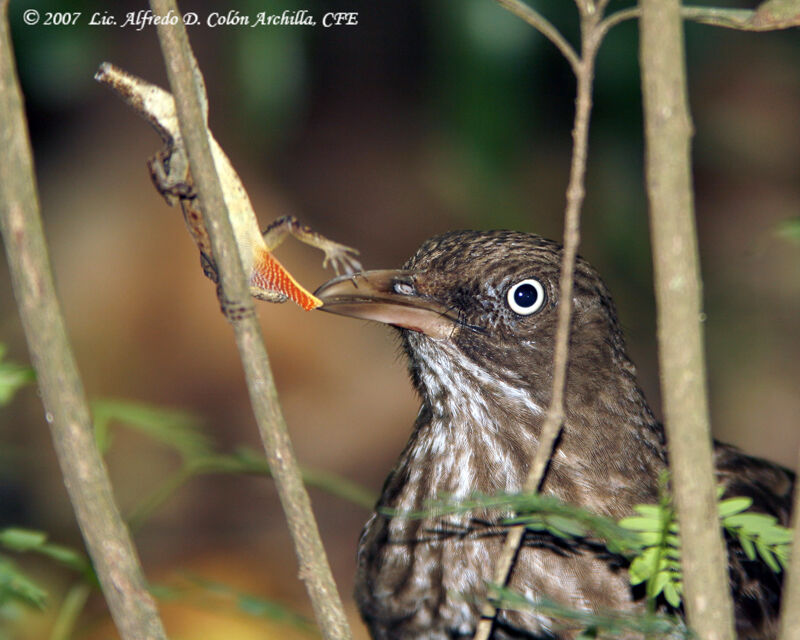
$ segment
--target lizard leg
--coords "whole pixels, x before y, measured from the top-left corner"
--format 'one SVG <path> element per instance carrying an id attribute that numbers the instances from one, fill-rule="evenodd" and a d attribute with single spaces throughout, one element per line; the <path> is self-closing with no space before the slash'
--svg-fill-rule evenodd
<path id="1" fill-rule="evenodd" d="M 323 251 L 325 255 L 323 262 L 323 267 L 331 266 L 337 275 L 342 271 L 347 274 L 351 274 L 362 269 L 360 262 L 355 257 L 359 252 L 352 248 L 330 240 L 300 222 L 293 216 L 282 216 L 269 225 L 263 233 L 265 243 L 269 251 L 273 250 L 283 242 L 287 235 L 292 235 L 300 241 Z"/>

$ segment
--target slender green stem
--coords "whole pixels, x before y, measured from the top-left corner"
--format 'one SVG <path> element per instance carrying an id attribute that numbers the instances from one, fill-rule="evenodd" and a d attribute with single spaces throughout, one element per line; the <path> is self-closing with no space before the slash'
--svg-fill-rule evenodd
<path id="1" fill-rule="evenodd" d="M 69 588 L 60 608 L 52 629 L 49 640 L 70 640 L 73 634 L 75 627 L 77 621 L 84 609 L 92 590 L 92 586 L 88 583 L 83 581 L 74 584 Z"/>
<path id="2" fill-rule="evenodd" d="M 156 511 L 175 493 L 193 477 L 198 474 L 191 467 L 187 466 L 180 469 L 171 475 L 163 482 L 148 496 L 139 503 L 132 511 L 128 518 L 128 525 L 132 532 L 138 532 L 144 524 L 152 515 Z"/>
<path id="3" fill-rule="evenodd" d="M 303 477 L 306 484 L 319 489 L 371 511 L 374 509 L 377 497 L 373 492 L 347 479 L 332 473 L 316 469 L 303 468 Z"/>

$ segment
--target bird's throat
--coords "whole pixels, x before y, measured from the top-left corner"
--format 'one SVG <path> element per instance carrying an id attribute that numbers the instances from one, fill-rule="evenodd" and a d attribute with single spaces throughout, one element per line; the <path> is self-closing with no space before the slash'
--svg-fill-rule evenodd
<path id="1" fill-rule="evenodd" d="M 421 339 L 415 349 L 419 357 L 414 360 L 412 375 L 423 402 L 412 436 L 398 463 L 397 475 L 413 486 L 413 491 L 399 491 L 397 508 L 420 508 L 423 502 L 448 496 L 457 499 L 468 497 L 475 493 L 515 492 L 521 490 L 527 470 L 530 452 L 536 449 L 543 411 L 529 396 L 505 381 L 493 378 L 458 353 L 456 349 L 446 343 Z M 441 357 L 444 350 L 450 350 L 446 358 Z"/>
<path id="2" fill-rule="evenodd" d="M 492 494 L 522 491 L 545 417 L 544 402 L 511 373 L 498 369 L 490 372 L 474 364 L 452 344 L 411 336 L 413 351 L 411 374 L 423 402 L 413 433 L 393 475 L 395 489 L 384 496 L 394 503 L 387 506 L 403 510 L 420 510 L 433 500 L 468 498 L 476 493 Z M 634 503 L 655 501 L 659 471 L 665 467 L 657 425 L 633 376 L 619 376 L 601 382 L 593 403 L 568 408 L 566 421 L 542 489 L 568 502 L 616 516 L 628 515 Z M 631 470 L 644 471 L 634 483 Z M 622 416 L 618 410 L 624 405 L 626 410 Z"/>

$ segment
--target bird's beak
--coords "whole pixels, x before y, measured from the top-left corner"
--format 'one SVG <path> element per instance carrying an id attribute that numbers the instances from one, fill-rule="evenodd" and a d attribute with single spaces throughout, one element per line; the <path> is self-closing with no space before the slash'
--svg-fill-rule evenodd
<path id="1" fill-rule="evenodd" d="M 416 273 L 410 271 L 394 270 L 374 270 L 336 277 L 320 287 L 314 295 L 322 301 L 321 310 L 341 315 L 376 321 L 420 332 L 436 339 L 447 339 L 453 334 L 458 322 L 453 312 L 432 298 L 419 294 L 414 285 Z"/>

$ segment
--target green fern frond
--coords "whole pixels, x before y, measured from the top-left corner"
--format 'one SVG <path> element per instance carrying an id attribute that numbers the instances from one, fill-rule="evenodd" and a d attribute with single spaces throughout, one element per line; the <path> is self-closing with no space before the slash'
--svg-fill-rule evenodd
<path id="1" fill-rule="evenodd" d="M 670 498 L 666 496 L 658 505 L 636 505 L 634 509 L 638 515 L 622 519 L 618 525 L 637 533 L 641 546 L 640 551 L 632 558 L 629 573 L 632 586 L 647 582 L 646 593 L 651 602 L 661 594 L 673 608 L 680 606 L 682 595 L 682 571 L 680 563 L 680 548 L 679 530 Z M 759 558 L 776 573 L 786 567 L 792 534 L 791 530 L 778 524 L 774 516 L 746 511 L 753 505 L 750 497 L 733 497 L 718 501 L 720 521 L 725 530 L 738 541 L 747 557 L 751 560 Z M 718 491 L 721 498 L 723 489 Z"/>

